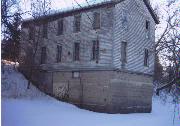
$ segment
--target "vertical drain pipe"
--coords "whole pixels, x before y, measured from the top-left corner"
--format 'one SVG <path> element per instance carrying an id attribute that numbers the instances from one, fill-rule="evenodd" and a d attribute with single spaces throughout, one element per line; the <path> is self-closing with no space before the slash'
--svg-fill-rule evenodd
<path id="1" fill-rule="evenodd" d="M 83 108 L 83 84 L 82 83 L 81 75 L 80 75 L 81 97 L 80 100 L 82 100 L 80 101 L 80 105 Z M 79 73 L 80 74 L 80 73 Z"/>

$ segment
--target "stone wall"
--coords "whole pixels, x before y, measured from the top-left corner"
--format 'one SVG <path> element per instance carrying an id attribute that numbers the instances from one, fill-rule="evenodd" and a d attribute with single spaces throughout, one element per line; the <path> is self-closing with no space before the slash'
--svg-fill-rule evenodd
<path id="1" fill-rule="evenodd" d="M 66 100 L 71 103 L 75 104 L 79 106 L 93 111 L 113 113 L 122 113 L 145 112 L 151 112 L 152 100 L 152 77 L 145 75 L 141 75 L 122 72 L 112 71 L 81 71 L 79 78 L 72 78 L 72 72 L 57 72 L 53 73 L 53 92 L 55 96 L 61 98 L 65 98 L 63 94 L 66 94 Z"/>
<path id="2" fill-rule="evenodd" d="M 109 90 L 110 100 L 111 98 L 109 105 L 109 111 L 113 113 L 119 112 L 123 113 L 142 112 L 151 112 L 152 100 L 152 91 L 153 91 L 152 87 L 152 83 L 142 82 L 132 81 L 128 81 L 117 79 L 112 79 L 110 83 L 110 92 Z"/>
<path id="3" fill-rule="evenodd" d="M 19 70 L 22 74 L 23 73 L 24 76 L 34 84 L 36 84 L 34 85 L 43 91 L 47 93 L 52 95 L 53 93 L 53 72 L 49 72 L 38 69 L 33 69 L 31 70 L 30 68 L 26 67 L 27 68 L 23 67 L 20 67 Z"/>

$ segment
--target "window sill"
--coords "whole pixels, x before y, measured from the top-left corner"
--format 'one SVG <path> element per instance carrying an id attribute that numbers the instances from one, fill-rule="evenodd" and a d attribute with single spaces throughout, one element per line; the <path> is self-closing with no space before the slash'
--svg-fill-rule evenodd
<path id="1" fill-rule="evenodd" d="M 65 34 L 58 34 L 55 36 L 63 36 Z"/>
<path id="2" fill-rule="evenodd" d="M 145 68 L 149 68 L 149 66 L 144 66 Z"/>

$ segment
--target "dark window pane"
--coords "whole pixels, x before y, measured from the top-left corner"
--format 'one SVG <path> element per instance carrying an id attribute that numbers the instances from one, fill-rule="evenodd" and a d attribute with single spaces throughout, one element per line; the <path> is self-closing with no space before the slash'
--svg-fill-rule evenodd
<path id="1" fill-rule="evenodd" d="M 93 29 L 99 29 L 100 27 L 100 13 L 96 12 L 94 12 L 94 18 L 93 25 Z"/>
<path id="2" fill-rule="evenodd" d="M 44 64 L 46 61 L 46 47 L 42 47 L 41 52 L 41 64 Z"/>
<path id="3" fill-rule="evenodd" d="M 148 31 L 150 23 L 150 22 L 146 20 L 146 28 Z"/>
<path id="4" fill-rule="evenodd" d="M 148 66 L 149 54 L 149 53 L 148 49 L 145 49 L 144 54 L 144 66 Z"/>
<path id="5" fill-rule="evenodd" d="M 93 41 L 92 50 L 92 60 L 95 60 L 96 58 L 96 41 Z"/>
<path id="6" fill-rule="evenodd" d="M 127 42 L 122 42 L 121 45 L 121 58 L 122 64 L 127 62 Z"/>
<path id="7" fill-rule="evenodd" d="M 80 59 L 80 43 L 74 43 L 74 59 L 75 61 L 79 61 Z"/>
<path id="8" fill-rule="evenodd" d="M 97 39 L 96 44 L 96 63 L 100 62 L 99 61 L 99 41 Z"/>
<path id="9" fill-rule="evenodd" d="M 43 38 L 47 38 L 48 29 L 48 25 L 49 24 L 45 23 L 43 25 Z"/>
<path id="10" fill-rule="evenodd" d="M 92 60 L 96 60 L 96 64 L 97 63 L 99 62 L 99 41 L 98 40 L 94 41 L 96 40 L 93 41 L 92 50 Z"/>
<path id="11" fill-rule="evenodd" d="M 35 36 L 35 31 L 34 27 L 30 26 L 29 29 L 29 40 L 33 40 Z"/>
<path id="12" fill-rule="evenodd" d="M 57 62 L 61 62 L 62 56 L 62 46 L 58 45 L 57 46 Z"/>
<path id="13" fill-rule="evenodd" d="M 58 21 L 58 35 L 62 35 L 63 33 L 63 19 L 62 19 Z"/>
<path id="14" fill-rule="evenodd" d="M 80 30 L 81 16 L 82 15 L 75 15 L 74 18 L 74 32 L 79 32 Z"/>

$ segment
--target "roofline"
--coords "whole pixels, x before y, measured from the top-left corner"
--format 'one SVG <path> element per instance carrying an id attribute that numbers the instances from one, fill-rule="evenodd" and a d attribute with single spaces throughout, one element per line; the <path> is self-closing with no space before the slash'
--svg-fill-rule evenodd
<path id="1" fill-rule="evenodd" d="M 56 13 L 43 16 L 41 16 L 37 19 L 30 19 L 22 21 L 22 23 L 28 23 L 32 21 L 38 21 L 43 20 L 49 18 L 60 17 L 64 17 L 68 15 L 72 15 L 76 13 L 80 13 L 82 11 L 86 11 L 97 8 L 101 7 L 112 6 L 125 0 L 120 0 L 116 1 L 112 0 L 114 1 L 108 1 L 92 5 L 87 6 L 74 9 L 66 11 L 58 12 Z"/>
<path id="2" fill-rule="evenodd" d="M 82 11 L 87 11 L 92 9 L 101 7 L 112 6 L 121 2 L 126 1 L 124 0 L 111 0 L 113 1 L 109 1 L 96 4 L 84 7 L 74 9 L 66 11 L 59 12 L 52 14 L 44 16 L 41 16 L 37 19 L 30 19 L 22 21 L 22 23 L 29 23 L 33 21 L 39 21 L 44 20 L 49 18 L 52 19 L 52 18 L 54 19 L 55 18 L 56 19 L 60 17 L 63 17 L 71 15 L 78 13 L 80 13 Z M 156 24 L 159 24 L 160 22 L 158 18 L 150 4 L 149 4 L 147 0 L 143 0 L 143 1 L 145 4 L 150 13 L 154 20 Z"/>
<path id="3" fill-rule="evenodd" d="M 143 0 L 146 6 L 154 20 L 156 24 L 159 24 L 160 22 L 158 18 L 150 4 L 149 4 L 147 0 Z"/>

